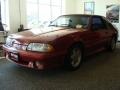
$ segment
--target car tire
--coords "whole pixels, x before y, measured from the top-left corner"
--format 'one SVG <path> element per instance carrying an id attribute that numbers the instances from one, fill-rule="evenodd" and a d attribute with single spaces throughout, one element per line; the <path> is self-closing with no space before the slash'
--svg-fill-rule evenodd
<path id="1" fill-rule="evenodd" d="M 77 44 L 79 45 L 75 45 L 71 48 L 70 49 L 68 52 L 66 63 L 65 65 L 67 66 L 67 69 L 72 70 L 72 71 L 78 69 L 80 66 L 82 62 L 83 56 L 83 51 L 81 45 Z"/>
<path id="2" fill-rule="evenodd" d="M 110 41 L 109 45 L 108 46 L 108 50 L 110 51 L 114 51 L 116 48 L 116 40 L 114 36 Z"/>

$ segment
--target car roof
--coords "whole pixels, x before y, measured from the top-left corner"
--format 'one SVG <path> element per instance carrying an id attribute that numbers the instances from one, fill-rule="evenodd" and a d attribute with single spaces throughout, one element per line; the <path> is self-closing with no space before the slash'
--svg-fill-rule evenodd
<path id="1" fill-rule="evenodd" d="M 64 16 L 89 16 L 90 17 L 95 16 L 104 17 L 99 15 L 95 15 L 83 14 L 67 14 L 65 15 L 61 15 Z"/>

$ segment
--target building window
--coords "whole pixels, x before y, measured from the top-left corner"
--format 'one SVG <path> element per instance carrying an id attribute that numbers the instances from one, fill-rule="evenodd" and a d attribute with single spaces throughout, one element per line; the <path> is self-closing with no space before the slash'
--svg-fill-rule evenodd
<path id="1" fill-rule="evenodd" d="M 9 30 L 9 22 L 8 9 L 8 0 L 1 0 L 1 20 L 5 30 Z"/>
<path id="2" fill-rule="evenodd" d="M 64 14 L 65 8 L 64 9 L 65 1 L 63 0 L 27 0 L 27 23 L 28 27 L 39 27 L 43 25 L 47 25 L 50 21 L 52 21 L 59 16 L 63 14 Z"/>
<path id="3" fill-rule="evenodd" d="M 84 14 L 94 14 L 94 10 L 95 4 L 94 2 L 85 2 L 84 5 Z"/>

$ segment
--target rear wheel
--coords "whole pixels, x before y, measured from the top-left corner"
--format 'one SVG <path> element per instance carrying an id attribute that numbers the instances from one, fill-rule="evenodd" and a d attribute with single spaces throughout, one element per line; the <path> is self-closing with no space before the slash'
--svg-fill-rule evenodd
<path id="1" fill-rule="evenodd" d="M 113 37 L 110 42 L 108 46 L 108 50 L 110 51 L 114 51 L 116 48 L 116 41 L 115 37 Z"/>
<path id="2" fill-rule="evenodd" d="M 73 70 L 74 70 L 78 69 L 82 61 L 83 54 L 82 49 L 80 45 L 75 45 L 69 50 L 66 63 L 68 69 Z"/>

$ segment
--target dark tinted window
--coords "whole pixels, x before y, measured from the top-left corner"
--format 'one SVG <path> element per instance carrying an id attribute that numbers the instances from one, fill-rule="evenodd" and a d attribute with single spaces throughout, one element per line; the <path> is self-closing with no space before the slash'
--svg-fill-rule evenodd
<path id="1" fill-rule="evenodd" d="M 115 27 L 110 21 L 108 21 L 105 17 L 104 20 L 107 26 L 108 30 L 111 29 L 117 29 L 116 25 Z"/>
<path id="2" fill-rule="evenodd" d="M 103 19 L 100 17 L 93 17 L 92 20 L 92 28 L 95 30 L 106 29 L 107 28 L 105 23 Z"/>

